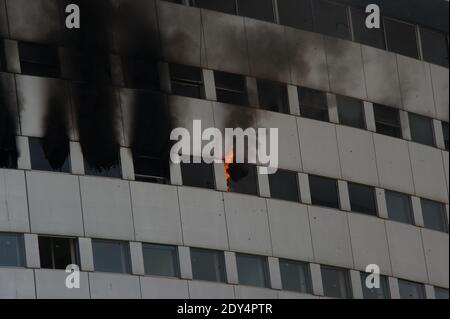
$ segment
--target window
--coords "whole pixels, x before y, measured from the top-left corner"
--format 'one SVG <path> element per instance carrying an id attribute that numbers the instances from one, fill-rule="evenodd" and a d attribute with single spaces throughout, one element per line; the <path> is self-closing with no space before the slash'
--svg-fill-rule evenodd
<path id="1" fill-rule="evenodd" d="M 278 12 L 280 24 L 292 27 L 310 31 L 314 31 L 314 26 L 311 0 L 278 0 Z"/>
<path id="2" fill-rule="evenodd" d="M 168 171 L 168 164 L 162 159 L 157 157 L 153 157 L 149 155 L 140 155 L 135 153 L 133 156 L 133 161 L 136 181 L 147 182 L 162 184 L 168 184 L 170 179 L 170 175 Z"/>
<path id="3" fill-rule="evenodd" d="M 324 206 L 334 208 L 339 208 L 339 198 L 338 193 L 337 184 L 336 180 L 318 176 L 309 175 L 309 181 L 312 204 L 315 205 Z"/>
<path id="4" fill-rule="evenodd" d="M 211 250 L 191 248 L 191 257 L 193 276 L 193 280 L 201 280 L 219 282 L 226 282 L 226 276 L 224 256 L 223 252 Z"/>
<path id="5" fill-rule="evenodd" d="M 93 239 L 92 242 L 94 265 L 95 271 L 103 272 L 122 273 L 130 273 L 130 257 L 129 246 L 128 242 L 108 240 L 103 240 Z"/>
<path id="6" fill-rule="evenodd" d="M 300 108 L 300 113 L 302 117 L 324 121 L 329 121 L 328 109 L 326 96 L 324 92 L 319 91 L 312 89 L 302 87 L 298 88 L 298 92 Z"/>
<path id="7" fill-rule="evenodd" d="M 58 51 L 56 47 L 44 45 L 20 42 L 18 44 L 21 69 L 21 73 L 29 75 L 49 77 L 59 77 L 60 75 Z"/>
<path id="8" fill-rule="evenodd" d="M 202 70 L 199 68 L 193 67 L 174 64 L 170 64 L 170 71 L 172 94 L 178 95 L 201 99 L 205 98 Z"/>
<path id="9" fill-rule="evenodd" d="M 443 204 L 438 202 L 433 201 L 424 199 L 421 199 L 421 203 L 422 211 L 424 222 L 425 227 L 428 228 L 443 232 L 448 232 L 448 225 L 445 208 Z"/>
<path id="10" fill-rule="evenodd" d="M 270 22 L 274 22 L 274 10 L 272 0 L 237 0 L 238 7 L 238 11 L 239 15 Z"/>
<path id="11" fill-rule="evenodd" d="M 413 224 L 413 218 L 410 198 L 409 195 L 391 191 L 387 191 L 385 192 L 388 214 L 390 219 L 400 222 L 404 223 Z"/>
<path id="12" fill-rule="evenodd" d="M 268 175 L 270 191 L 271 197 L 278 199 L 299 202 L 299 190 L 297 177 L 297 173 L 289 171 L 283 170 L 278 169 L 276 173 Z"/>
<path id="13" fill-rule="evenodd" d="M 18 234 L 6 233 L 0 233 L 0 267 L 24 267 L 25 263 L 25 258 L 23 236 Z"/>
<path id="14" fill-rule="evenodd" d="M 213 189 L 215 188 L 215 184 L 214 171 L 213 164 L 201 163 L 192 163 L 192 160 L 191 163 L 181 163 L 181 169 L 183 185 L 188 186 L 204 188 Z"/>
<path id="15" fill-rule="evenodd" d="M 398 282 L 400 293 L 400 298 L 403 299 L 425 299 L 425 295 L 424 286 L 421 284 L 399 279 Z"/>
<path id="16" fill-rule="evenodd" d="M 127 58 L 122 58 L 122 67 L 125 84 L 128 87 L 142 89 L 159 90 L 160 86 L 159 78 L 159 74 L 157 62 L 140 58 Z"/>
<path id="17" fill-rule="evenodd" d="M 216 89 L 217 100 L 220 102 L 232 104 L 243 105 L 248 105 L 248 98 L 247 94 L 245 76 L 238 75 L 222 72 L 215 71 L 214 73 Z"/>
<path id="18" fill-rule="evenodd" d="M 116 163 L 108 168 L 102 167 L 95 167 L 90 165 L 88 161 L 84 158 L 84 163 L 85 175 L 94 176 L 100 176 L 107 177 L 120 178 L 122 177 L 120 161 L 119 157 L 118 153 L 114 161 Z"/>
<path id="19" fill-rule="evenodd" d="M 249 255 L 243 254 L 236 254 L 237 267 L 238 271 L 239 284 L 260 287 L 269 288 L 269 275 L 267 262 L 267 258 L 262 256 Z"/>
<path id="20" fill-rule="evenodd" d="M 2 38 L 0 41 L 0 71 L 6 71 L 6 60 L 4 44 L 4 40 Z"/>
<path id="21" fill-rule="evenodd" d="M 431 119 L 415 114 L 409 112 L 409 121 L 412 141 L 424 144 L 426 145 L 435 146 L 433 123 Z"/>
<path id="22" fill-rule="evenodd" d="M 275 112 L 279 112 L 289 114 L 289 108 L 288 103 L 287 90 L 286 86 L 280 83 L 262 80 L 257 81 L 258 88 L 259 102 L 261 109 Z"/>
<path id="23" fill-rule="evenodd" d="M 449 148 L 449 123 L 443 122 L 442 121 L 442 126 L 444 138 L 445 148 L 448 152 Z"/>
<path id="24" fill-rule="evenodd" d="M 17 168 L 17 161 L 18 153 L 16 143 L 16 127 L 17 117 L 13 115 L 9 107 L 8 100 L 5 93 L 5 89 L 3 85 L 1 78 L 0 81 L 0 168 L 9 168 L 13 169 Z"/>
<path id="25" fill-rule="evenodd" d="M 351 211 L 375 216 L 377 215 L 377 208 L 375 196 L 375 192 L 373 187 L 363 185 L 354 183 L 348 183 L 348 187 L 351 207 Z"/>
<path id="26" fill-rule="evenodd" d="M 68 173 L 71 171 L 71 168 L 69 156 L 69 149 L 70 147 L 68 141 L 63 146 L 67 149 L 60 150 L 53 149 L 48 140 L 39 138 L 33 138 L 29 137 L 29 145 L 31 161 L 31 166 L 33 170 L 50 171 L 54 171 Z"/>
<path id="27" fill-rule="evenodd" d="M 390 51 L 407 56 L 418 59 L 418 48 L 417 41 L 416 30 L 414 25 L 403 22 L 385 18 L 384 21 L 384 26 L 386 31 L 387 49 Z"/>
<path id="28" fill-rule="evenodd" d="M 376 125 L 376 129 L 377 133 L 400 138 L 402 137 L 399 113 L 398 109 L 393 108 L 381 105 L 374 104 L 374 112 Z"/>
<path id="29" fill-rule="evenodd" d="M 202 8 L 221 12 L 231 14 L 237 14 L 236 4 L 236 0 L 191 0 L 193 6 L 194 6 Z"/>
<path id="30" fill-rule="evenodd" d="M 316 26 L 316 30 L 317 32 L 344 39 L 351 39 L 350 28 L 348 16 L 347 11 L 347 7 L 343 5 L 322 0 L 313 1 Z"/>
<path id="31" fill-rule="evenodd" d="M 281 278 L 282 282 L 282 286 L 283 290 L 292 291 L 303 293 L 312 293 L 311 283 L 311 279 L 308 264 L 294 261 L 279 259 L 280 266 Z"/>
<path id="32" fill-rule="evenodd" d="M 348 271 L 344 269 L 337 268 L 331 267 L 321 266 L 321 271 L 324 295 L 328 297 L 350 299 L 348 298 L 352 298 L 352 293 L 350 281 Z"/>
<path id="33" fill-rule="evenodd" d="M 353 98 L 337 95 L 337 103 L 339 119 L 339 123 L 341 124 L 364 129 L 366 128 L 363 109 L 362 102 L 359 100 Z"/>
<path id="34" fill-rule="evenodd" d="M 228 190 L 231 192 L 246 194 L 251 195 L 257 195 L 258 190 L 257 185 L 257 171 L 256 166 L 250 164 L 242 163 L 231 163 L 228 168 L 227 171 L 231 177 L 227 180 Z"/>
<path id="35" fill-rule="evenodd" d="M 380 281 L 379 284 L 380 284 L 379 288 L 373 287 L 375 288 L 368 288 L 366 284 L 367 276 L 368 278 L 369 273 L 361 272 L 361 280 L 363 292 L 364 299 L 390 299 L 390 295 L 388 281 L 386 276 L 381 276 L 379 277 Z"/>
<path id="36" fill-rule="evenodd" d="M 442 288 L 438 287 L 435 287 L 435 298 L 438 299 L 444 299 L 448 300 L 449 298 L 449 290 L 447 289 Z"/>
<path id="37" fill-rule="evenodd" d="M 145 273 L 147 275 L 157 276 L 172 277 L 179 277 L 179 272 L 178 251 L 176 246 L 161 245 L 147 244 L 143 244 L 143 254 Z"/>
<path id="38" fill-rule="evenodd" d="M 448 43 L 446 35 L 441 33 L 435 32 L 431 30 L 424 28 L 420 28 L 421 43 L 423 59 L 428 62 L 440 65 L 445 67 L 449 67 L 449 58 Z"/>
<path id="39" fill-rule="evenodd" d="M 67 266 L 72 264 L 79 265 L 78 248 L 77 241 L 72 238 L 50 237 L 38 236 L 40 260 L 41 268 L 50 269 L 56 269 L 65 270 Z"/>
<path id="40" fill-rule="evenodd" d="M 385 43 L 384 34 L 382 26 L 378 29 L 377 28 L 369 29 L 365 25 L 367 14 L 363 11 L 355 8 L 351 8 L 351 18 L 353 26 L 354 39 L 355 41 L 363 44 L 381 49 L 385 49 Z"/>

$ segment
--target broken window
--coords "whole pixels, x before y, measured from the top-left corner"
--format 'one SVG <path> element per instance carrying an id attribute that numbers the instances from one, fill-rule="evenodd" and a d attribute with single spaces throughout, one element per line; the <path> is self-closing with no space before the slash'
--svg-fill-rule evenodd
<path id="1" fill-rule="evenodd" d="M 414 25 L 396 20 L 385 18 L 384 20 L 384 24 L 386 32 L 387 48 L 390 51 L 407 56 L 418 59 L 419 55 L 418 50 L 417 38 L 415 25 Z"/>
<path id="2" fill-rule="evenodd" d="M 444 232 L 448 232 L 448 223 L 445 208 L 443 204 L 438 202 L 425 199 L 422 198 L 421 201 L 422 213 L 425 227 L 431 229 L 438 231 Z"/>
<path id="3" fill-rule="evenodd" d="M 56 46 L 52 46 L 37 44 L 23 42 L 19 42 L 18 44 L 21 69 L 22 74 L 47 77 L 60 77 L 60 72 L 58 51 Z"/>
<path id="4" fill-rule="evenodd" d="M 38 240 L 39 244 L 39 248 L 40 262 L 41 268 L 50 269 L 57 269 L 64 270 L 67 266 L 72 264 L 79 265 L 78 248 L 77 242 L 74 238 L 52 237 L 39 236 Z"/>
<path id="5" fill-rule="evenodd" d="M 70 161 L 70 157 L 66 156 L 65 158 L 57 159 L 53 158 L 52 148 L 48 145 L 48 141 L 44 138 L 35 138 L 29 137 L 29 145 L 31 161 L 31 166 L 32 170 L 51 171 L 70 173 L 71 169 Z M 59 150 L 55 150 L 54 149 L 55 153 Z M 70 152 L 67 150 L 67 154 Z"/>
<path id="6" fill-rule="evenodd" d="M 411 113 L 409 113 L 409 121 L 411 136 L 412 141 L 423 144 L 431 146 L 435 146 L 434 132 L 433 123 L 432 119 L 426 117 Z"/>
<path id="7" fill-rule="evenodd" d="M 281 259 L 279 260 L 282 285 L 283 290 L 299 292 L 300 293 L 312 293 L 311 276 L 310 277 L 309 265 L 306 263 L 289 260 Z"/>
<path id="8" fill-rule="evenodd" d="M 274 11 L 273 4 L 272 0 L 237 0 L 238 7 L 238 11 L 239 15 L 252 18 L 266 21 L 270 22 L 274 22 Z"/>
<path id="9" fill-rule="evenodd" d="M 192 159 L 190 163 L 181 162 L 181 169 L 183 185 L 187 186 L 204 188 L 213 189 L 215 188 L 214 169 L 214 164 L 208 164 L 203 162 L 199 163 L 193 163 Z"/>
<path id="10" fill-rule="evenodd" d="M 443 134 L 444 138 L 445 148 L 448 152 L 449 148 L 449 123 L 443 122 L 442 121 L 442 126 Z"/>
<path id="11" fill-rule="evenodd" d="M 324 266 L 321 266 L 321 271 L 322 279 L 324 294 L 327 297 L 348 299 L 352 298 L 352 292 L 349 274 L 348 270 L 340 268 Z"/>
<path id="12" fill-rule="evenodd" d="M 92 244 L 94 264 L 95 271 L 103 272 L 120 273 L 130 273 L 130 258 L 129 243 L 122 241 L 107 240 L 93 239 Z"/>
<path id="13" fill-rule="evenodd" d="M 232 74 L 223 72 L 215 71 L 214 74 L 216 89 L 217 100 L 220 102 L 239 105 L 248 105 L 248 99 L 246 85 L 245 77 L 241 75 Z"/>
<path id="14" fill-rule="evenodd" d="M 365 129 L 365 122 L 362 101 L 352 98 L 344 96 L 338 95 L 336 97 L 337 101 L 337 105 L 339 118 L 339 123 L 345 125 L 353 127 Z"/>
<path id="15" fill-rule="evenodd" d="M 368 288 L 366 284 L 367 276 L 372 275 L 371 273 L 361 272 L 361 280 L 363 292 L 364 299 L 390 299 L 390 293 L 389 289 L 388 280 L 386 276 L 380 275 L 379 279 L 380 284 L 379 288 L 375 287 L 371 288 Z M 372 282 L 370 278 L 370 282 Z"/>
<path id="16" fill-rule="evenodd" d="M 184 96 L 201 99 L 205 98 L 205 94 L 204 90 L 202 70 L 199 68 L 194 67 L 175 64 L 170 64 L 170 72 L 171 82 L 172 94 Z"/>
<path id="17" fill-rule="evenodd" d="M 104 168 L 91 165 L 85 158 L 84 163 L 85 175 L 92 176 L 100 176 L 104 177 L 121 178 L 122 176 L 120 158 L 119 154 L 117 152 L 117 154 L 114 158 L 114 162 L 116 163 L 112 165 L 108 168 Z"/>
<path id="18" fill-rule="evenodd" d="M 231 14 L 237 14 L 236 4 L 236 0 L 191 0 L 191 4 L 194 6 L 202 8 L 221 12 Z"/>
<path id="19" fill-rule="evenodd" d="M 315 21 L 316 27 L 316 31 L 328 35 L 344 39 L 351 39 L 350 27 L 349 22 L 349 18 L 347 12 L 347 7 L 343 5 L 323 0 L 318 0 L 314 1 L 313 0 Z"/>
<path id="20" fill-rule="evenodd" d="M 270 288 L 270 279 L 268 265 L 267 261 L 267 257 L 237 253 L 236 256 L 239 284 L 244 285 L 266 288 Z"/>
<path id="21" fill-rule="evenodd" d="M 312 204 L 315 205 L 328 207 L 335 208 L 339 209 L 339 198 L 337 184 L 336 180 L 319 176 L 309 175 L 309 181 Z"/>
<path id="22" fill-rule="evenodd" d="M 147 244 L 143 244 L 143 253 L 145 273 L 147 275 L 155 276 L 174 277 L 179 277 L 179 269 L 178 254 L 178 250 L 176 246 L 166 245 Z"/>
<path id="23" fill-rule="evenodd" d="M 300 113 L 302 117 L 323 121 L 329 121 L 328 106 L 326 97 L 326 93 L 320 91 L 303 87 L 298 87 L 298 94 L 300 109 Z"/>
<path id="24" fill-rule="evenodd" d="M 395 221 L 404 223 L 413 224 L 413 216 L 412 212 L 411 201 L 409 195 L 404 194 L 392 191 L 385 191 L 385 194 L 388 214 L 389 218 Z"/>
<path id="25" fill-rule="evenodd" d="M 422 284 L 404 280 L 399 279 L 398 282 L 399 289 L 400 293 L 400 298 L 403 299 L 425 299 L 425 292 L 424 285 Z"/>
<path id="26" fill-rule="evenodd" d="M 287 89 L 285 85 L 280 83 L 270 81 L 262 80 L 258 80 L 257 82 L 260 108 L 265 110 L 289 114 L 289 110 Z"/>
<path id="27" fill-rule="evenodd" d="M 285 170 L 278 169 L 276 173 L 268 175 L 269 183 L 271 198 L 299 202 L 299 189 L 298 184 L 297 173 Z"/>
<path id="28" fill-rule="evenodd" d="M 314 22 L 312 10 L 312 5 L 311 0 L 277 0 L 278 6 L 278 12 L 280 24 L 309 31 L 314 31 Z"/>
<path id="29" fill-rule="evenodd" d="M 25 267 L 25 257 L 24 246 L 23 235 L 10 233 L 0 233 L 0 267 Z"/>
<path id="30" fill-rule="evenodd" d="M 163 184 L 168 184 L 170 179 L 168 175 L 167 168 L 167 163 L 161 158 L 143 155 L 137 155 L 137 154 L 133 156 L 134 169 L 135 173 L 135 180 L 137 181 L 154 183 Z"/>
<path id="31" fill-rule="evenodd" d="M 447 36 L 444 34 L 425 28 L 420 28 L 420 32 L 422 51 L 423 59 L 428 62 L 443 66 L 448 68 L 449 64 L 449 50 Z"/>
<path id="32" fill-rule="evenodd" d="M 348 183 L 348 188 L 350 200 L 351 207 L 351 211 L 366 214 L 376 216 L 377 214 L 377 208 L 375 196 L 375 191 L 373 187 L 354 183 Z"/>
<path id="33" fill-rule="evenodd" d="M 361 10 L 355 8 L 351 8 L 351 18 L 353 26 L 354 39 L 355 41 L 363 44 L 381 49 L 385 49 L 386 45 L 385 46 L 384 32 L 382 26 L 379 28 L 374 28 L 370 29 L 366 27 L 366 19 L 368 14 Z"/>
<path id="34" fill-rule="evenodd" d="M 190 251 L 192 267 L 193 277 L 194 280 L 201 280 L 219 282 L 226 282 L 226 271 L 225 267 L 224 254 L 222 251 L 218 251 L 205 249 L 191 248 Z"/>
<path id="35" fill-rule="evenodd" d="M 257 195 L 257 169 L 255 165 L 244 163 L 230 163 L 226 169 L 226 177 L 227 181 L 228 189 L 231 192 L 246 194 L 251 195 Z"/>
<path id="36" fill-rule="evenodd" d="M 394 108 L 376 104 L 374 104 L 374 111 L 376 127 L 376 131 L 377 133 L 389 136 L 401 138 L 402 137 L 402 133 L 400 121 L 399 110 Z"/>
<path id="37" fill-rule="evenodd" d="M 140 89 L 159 90 L 160 88 L 158 66 L 156 62 L 152 60 L 148 60 L 140 58 L 122 58 L 122 69 L 125 85 L 127 87 L 135 88 Z"/>

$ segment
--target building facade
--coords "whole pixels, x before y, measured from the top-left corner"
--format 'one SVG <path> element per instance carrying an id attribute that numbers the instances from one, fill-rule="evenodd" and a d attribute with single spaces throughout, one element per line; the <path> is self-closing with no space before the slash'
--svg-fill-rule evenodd
<path id="1" fill-rule="evenodd" d="M 176 1 L 142 0 L 0 0 L 0 298 L 265 298 L 269 299 L 300 298 L 448 298 L 449 276 L 449 152 L 448 2 L 436 0 L 432 12 L 447 12 L 433 19 L 414 19 L 417 12 L 427 13 L 428 6 L 414 8 L 410 17 L 382 10 L 382 28 L 366 30 L 363 1 L 288 0 Z M 192 131 L 193 120 L 201 120 L 203 128 L 279 128 L 279 171 L 271 176 L 258 174 L 257 165 L 177 164 L 170 162 L 170 129 L 180 126 Z M 80 7 L 81 28 L 66 28 L 67 5 L 74 3 Z M 381 274 L 379 289 L 370 289 L 365 285 L 368 265 L 375 265 Z M 67 288 L 68 264 L 80 266 L 80 288 Z M 183 156 L 198 157 L 200 152 Z"/>

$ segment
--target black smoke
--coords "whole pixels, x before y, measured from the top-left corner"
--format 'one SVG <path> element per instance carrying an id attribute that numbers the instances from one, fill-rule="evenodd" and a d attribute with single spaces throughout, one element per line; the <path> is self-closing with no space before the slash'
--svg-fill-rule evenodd
<path id="1" fill-rule="evenodd" d="M 2 77 L 0 77 L 0 167 L 5 168 L 16 168 L 17 166 L 18 150 L 17 152 L 16 138 L 15 134 L 16 134 L 17 117 L 11 111 L 8 101 L 7 96 L 8 92 L 5 85 Z"/>

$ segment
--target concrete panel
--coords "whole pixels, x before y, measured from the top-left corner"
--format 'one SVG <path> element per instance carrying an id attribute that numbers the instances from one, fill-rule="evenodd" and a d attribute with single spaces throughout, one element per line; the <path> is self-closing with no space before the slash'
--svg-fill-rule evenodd
<path id="1" fill-rule="evenodd" d="M 86 236 L 102 238 L 110 238 L 126 240 L 134 240 L 134 231 L 131 206 L 129 183 L 125 181 L 107 178 L 91 177 L 80 177 L 82 204 Z"/>
<path id="2" fill-rule="evenodd" d="M 363 99 L 367 99 L 361 49 L 361 45 L 353 42 L 346 41 L 339 39 L 325 36 L 325 44 L 328 66 L 330 85 L 331 91 L 347 96 Z"/>
<path id="3" fill-rule="evenodd" d="M 72 175 L 32 171 L 34 172 L 26 172 L 28 192 L 28 198 L 30 210 L 31 230 L 36 233 L 45 234 L 80 236 L 84 236 L 83 220 L 81 208 L 79 182 L 77 177 Z"/>
<path id="4" fill-rule="evenodd" d="M 310 262 L 309 267 L 309 268 L 311 276 L 311 280 L 312 288 L 314 295 L 323 296 L 324 294 L 322 278 L 321 273 L 321 267 L 319 264 L 311 263 Z"/>
<path id="5" fill-rule="evenodd" d="M 134 224 L 136 235 L 136 240 L 144 242 L 157 243 L 182 244 L 182 237 L 180 221 L 180 215 L 176 188 L 171 186 L 146 183 L 130 182 L 134 220 Z"/>
<path id="6" fill-rule="evenodd" d="M 82 270 L 87 271 L 94 271 L 93 251 L 92 246 L 92 242 L 91 238 L 80 238 L 78 239 L 80 258 L 80 265 Z"/>
<path id="7" fill-rule="evenodd" d="M 275 200 L 267 200 L 268 211 L 270 231 L 272 240 L 273 255 L 277 257 L 306 261 L 313 261 L 313 252 L 311 240 L 311 233 L 309 225 L 309 220 L 307 208 L 305 205 L 283 201 Z"/>
<path id="8" fill-rule="evenodd" d="M 439 66 L 433 64 L 429 64 L 431 72 L 431 77 L 433 88 L 434 99 L 436 112 L 436 117 L 441 120 L 448 122 L 449 120 L 449 69 Z"/>
<path id="9" fill-rule="evenodd" d="M 78 288 L 68 289 L 65 284 L 68 273 L 62 270 L 56 270 L 38 269 L 35 271 L 37 296 L 38 299 L 90 299 L 89 287 L 88 274 L 84 272 L 80 272 L 80 287 Z"/>
<path id="10" fill-rule="evenodd" d="M 32 299 L 36 298 L 35 289 L 35 285 L 34 274 L 33 270 L 29 269 L 9 268 L 0 268 L 0 299 Z"/>
<path id="11" fill-rule="evenodd" d="M 317 89 L 325 91 L 329 91 L 329 84 L 326 57 L 324 43 L 324 39 L 322 35 L 297 29 L 286 27 L 285 31 L 288 44 L 287 49 L 290 55 L 291 63 L 291 79 L 293 84 Z"/>
<path id="12" fill-rule="evenodd" d="M 353 297 L 355 299 L 364 299 L 362 287 L 361 276 L 360 271 L 350 270 L 350 274 L 351 286 Z"/>
<path id="13" fill-rule="evenodd" d="M 268 263 L 270 282 L 270 287 L 273 289 L 282 290 L 282 285 L 280 269 L 279 260 L 278 258 L 270 257 L 268 257 Z"/>
<path id="14" fill-rule="evenodd" d="M 413 143 L 409 143 L 409 147 L 414 183 L 417 196 L 432 199 L 443 202 L 448 203 L 448 193 L 442 156 L 440 150 L 424 145 Z"/>
<path id="15" fill-rule="evenodd" d="M 130 254 L 131 264 L 132 274 L 137 275 L 145 275 L 145 270 L 143 254 L 143 250 L 142 243 L 138 242 L 131 242 L 129 243 L 130 247 Z"/>
<path id="16" fill-rule="evenodd" d="M 353 261 L 351 243 L 347 218 L 347 214 L 335 210 L 311 206 L 308 208 L 311 227 L 312 238 L 315 260 L 317 263 L 344 267 L 347 268 L 353 268 Z"/>
<path id="17" fill-rule="evenodd" d="M 182 227 L 184 242 L 185 246 L 209 248 L 220 250 L 228 250 L 228 238 L 222 193 L 213 191 L 184 187 L 178 188 Z"/>
<path id="18" fill-rule="evenodd" d="M 11 74 L 7 73 L 0 72 L 0 85 L 2 88 L 2 92 L 3 102 L 8 106 L 7 108 L 10 113 L 13 117 L 16 122 L 16 131 L 19 136 L 20 134 L 19 115 L 18 111 L 17 98 L 16 86 L 15 81 L 15 76 Z"/>
<path id="19" fill-rule="evenodd" d="M 341 178 L 341 170 L 339 158 L 335 125 L 318 121 L 302 118 L 298 118 L 298 128 L 299 132 L 300 146 L 303 168 L 304 172 L 320 175 L 324 175 L 330 177 Z"/>
<path id="20" fill-rule="evenodd" d="M 232 284 L 237 284 L 239 283 L 238 276 L 237 265 L 236 258 L 236 254 L 233 252 L 225 251 L 224 254 L 225 263 L 227 279 L 227 283 Z"/>
<path id="21" fill-rule="evenodd" d="M 178 257 L 180 265 L 180 277 L 184 279 L 193 279 L 192 265 L 191 260 L 190 251 L 190 247 L 183 246 L 179 246 L 178 249 Z"/>
<path id="22" fill-rule="evenodd" d="M 27 170 L 31 170 L 31 161 L 28 137 L 18 136 L 17 135 L 16 140 L 17 148 L 19 156 L 18 155 L 17 163 L 17 167 L 18 169 Z"/>
<path id="23" fill-rule="evenodd" d="M 339 202 L 340 208 L 341 210 L 350 212 L 351 210 L 351 206 L 349 194 L 348 185 L 349 184 L 345 181 L 339 180 L 337 181 L 338 189 Z"/>
<path id="24" fill-rule="evenodd" d="M 234 285 L 228 285 L 219 283 L 196 281 L 189 281 L 189 293 L 191 299 L 235 299 L 234 289 Z"/>
<path id="25" fill-rule="evenodd" d="M 25 180 L 25 176 L 23 171 L 14 170 L 0 169 L 0 231 L 12 232 L 29 232 L 30 228 L 29 226 L 28 207 Z"/>
<path id="26" fill-rule="evenodd" d="M 442 150 L 443 161 L 444 165 L 445 175 L 447 187 L 447 189 L 450 189 L 449 182 L 449 152 L 443 151 Z"/>
<path id="27" fill-rule="evenodd" d="M 380 186 L 388 189 L 412 194 L 414 191 L 414 187 L 409 155 L 408 146 L 408 142 L 398 139 L 378 134 L 374 134 L 374 140 Z"/>
<path id="28" fill-rule="evenodd" d="M 278 291 L 269 289 L 253 287 L 245 286 L 234 286 L 235 291 L 236 299 L 278 299 Z"/>
<path id="29" fill-rule="evenodd" d="M 26 266 L 29 268 L 40 268 L 40 253 L 39 249 L 38 236 L 34 234 L 24 234 L 25 257 L 26 261 Z"/>
<path id="30" fill-rule="evenodd" d="M 381 274 L 392 275 L 391 265 L 389 255 L 389 250 L 384 221 L 378 218 L 367 216 L 360 214 L 349 214 L 348 216 L 350 233 L 353 255 L 355 263 L 355 268 L 362 271 L 365 271 L 367 265 L 372 264 L 379 265 Z"/>
<path id="31" fill-rule="evenodd" d="M 421 229 L 422 236 L 429 279 L 430 283 L 436 286 L 449 288 L 449 239 L 448 234 L 443 233 L 427 229 Z"/>
<path id="32" fill-rule="evenodd" d="M 189 299 L 189 291 L 187 281 L 183 280 L 167 278 L 151 277 L 140 277 L 141 288 L 142 292 L 142 299 Z"/>
<path id="33" fill-rule="evenodd" d="M 4 40 L 4 52 L 6 68 L 5 70 L 12 73 L 21 73 L 21 67 L 19 55 L 18 42 L 15 40 Z"/>
<path id="34" fill-rule="evenodd" d="M 272 255 L 272 251 L 267 211 L 266 200 L 252 196 L 224 193 L 224 200 L 230 247 L 231 251 L 244 252 L 253 254 Z"/>
<path id="35" fill-rule="evenodd" d="M 141 297 L 139 278 L 138 276 L 104 273 L 89 273 L 89 277 L 91 296 L 92 299 L 140 299 Z"/>
<path id="36" fill-rule="evenodd" d="M 389 246 L 390 257 L 392 265 L 393 276 L 419 282 L 428 282 L 428 278 L 420 229 L 416 227 L 409 225 L 390 221 L 386 221 L 386 227 Z"/>
<path id="37" fill-rule="evenodd" d="M 70 142 L 70 161 L 72 172 L 72 174 L 79 175 L 83 175 L 85 174 L 84 161 L 81 147 L 80 143 L 76 142 Z"/>

